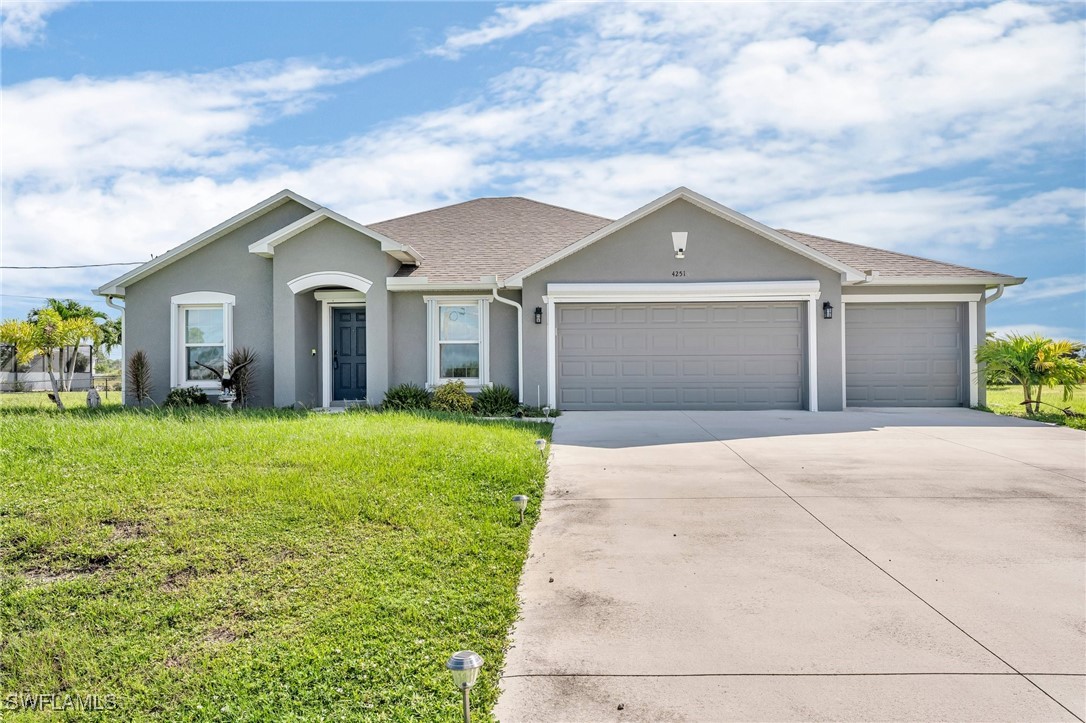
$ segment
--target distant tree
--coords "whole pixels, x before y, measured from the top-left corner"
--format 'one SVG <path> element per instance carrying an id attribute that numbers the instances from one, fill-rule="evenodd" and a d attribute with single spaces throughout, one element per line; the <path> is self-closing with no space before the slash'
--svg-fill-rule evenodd
<path id="1" fill-rule="evenodd" d="M 43 311 L 53 311 L 64 321 L 83 319 L 90 321 L 96 330 L 95 334 L 81 339 L 76 339 L 72 344 L 58 348 L 61 377 L 61 385 L 64 391 L 70 391 L 75 372 L 78 354 L 78 347 L 82 344 L 89 342 L 97 346 L 107 333 L 98 320 L 110 321 L 106 314 L 87 305 L 72 299 L 48 298 L 45 306 L 31 310 L 28 315 L 28 321 L 34 323 Z"/>
<path id="2" fill-rule="evenodd" d="M 52 389 L 51 397 L 60 411 L 64 409 L 55 367 L 55 356 L 59 349 L 78 346 L 83 339 L 97 340 L 98 328 L 92 319 L 84 317 L 63 318 L 56 310 L 47 307 L 36 311 L 31 321 L 8 320 L 0 324 L 0 342 L 13 345 L 17 364 L 25 364 L 39 355 L 43 357 Z"/>
<path id="3" fill-rule="evenodd" d="M 1081 358 L 1082 344 L 1066 340 L 1054 340 L 1036 335 L 1021 335 L 1011 334 L 1007 338 L 989 337 L 976 351 L 976 361 L 984 366 L 983 374 L 986 381 L 1007 379 L 1023 388 L 1023 405 L 1027 414 L 1038 413 L 1043 387 L 1062 387 L 1064 402 L 1072 398 L 1076 386 L 1086 381 L 1086 365 Z"/>

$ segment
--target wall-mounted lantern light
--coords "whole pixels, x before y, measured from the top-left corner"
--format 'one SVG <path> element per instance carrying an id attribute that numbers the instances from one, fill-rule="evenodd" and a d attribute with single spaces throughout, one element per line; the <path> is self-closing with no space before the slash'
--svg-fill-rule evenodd
<path id="1" fill-rule="evenodd" d="M 823 318 L 826 319 L 833 319 L 833 305 L 827 301 L 822 304 Z"/>
<path id="2" fill-rule="evenodd" d="M 542 307 L 537 306 L 534 310 L 534 320 L 535 324 L 542 324 L 542 313 L 543 315 Z"/>
<path id="3" fill-rule="evenodd" d="M 673 245 L 676 259 L 684 259 L 687 242 L 688 232 L 672 232 Z"/>

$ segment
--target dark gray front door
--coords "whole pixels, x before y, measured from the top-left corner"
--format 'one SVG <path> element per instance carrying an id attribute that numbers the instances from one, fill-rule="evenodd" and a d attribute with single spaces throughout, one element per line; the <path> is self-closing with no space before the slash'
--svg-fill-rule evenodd
<path id="1" fill-rule="evenodd" d="M 350 308 L 333 308 L 333 354 L 332 358 L 333 400 L 360 400 L 366 398 L 366 307 L 352 307 Z"/>
<path id="2" fill-rule="evenodd" d="M 846 336 L 846 403 L 850 406 L 963 406 L 966 375 L 965 303 L 847 303 L 845 316 Z"/>
<path id="3" fill-rule="evenodd" d="M 558 405 L 563 410 L 713 409 L 734 410 L 763 409 L 801 409 L 804 401 L 805 324 L 802 304 L 795 302 L 687 303 L 561 304 L 557 306 L 557 361 Z"/>

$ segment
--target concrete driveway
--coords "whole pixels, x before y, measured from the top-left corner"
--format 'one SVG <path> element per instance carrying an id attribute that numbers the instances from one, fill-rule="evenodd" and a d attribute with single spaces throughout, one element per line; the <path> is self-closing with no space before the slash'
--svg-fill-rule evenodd
<path id="1" fill-rule="evenodd" d="M 1086 717 L 1086 433 L 972 411 L 887 409 L 815 414 L 804 412 L 699 412 L 569 413 L 557 420 L 547 493 L 522 582 L 522 614 L 506 664 L 497 714 L 501 721 L 841 720 L 1072 721 Z"/>

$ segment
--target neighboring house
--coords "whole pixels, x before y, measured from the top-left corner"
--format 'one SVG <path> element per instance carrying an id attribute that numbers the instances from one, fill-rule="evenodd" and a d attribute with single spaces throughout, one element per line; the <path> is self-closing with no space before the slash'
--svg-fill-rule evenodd
<path id="1" fill-rule="evenodd" d="M 40 355 L 33 358 L 29 363 L 20 365 L 16 363 L 14 346 L 9 345 L 0 345 L 0 391 L 51 391 L 52 387 L 46 367 L 46 358 Z M 94 352 L 92 346 L 81 346 L 76 349 L 73 360 L 70 348 L 58 349 L 53 352 L 53 366 L 58 385 L 62 383 L 62 376 L 66 376 L 69 365 L 74 366 L 71 375 L 70 391 L 86 391 L 92 386 L 94 374 L 93 362 Z"/>
<path id="2" fill-rule="evenodd" d="M 178 386 L 216 387 L 208 372 L 193 362 L 219 364 L 232 347 L 249 346 L 259 354 L 257 401 L 263 405 L 325 407 L 361 399 L 377 405 L 391 386 L 407 382 L 432 386 L 462 378 L 470 389 L 500 383 L 516 389 L 525 403 L 569 410 L 624 409 L 787 409 L 840 410 L 845 406 L 964 406 L 983 402 L 972 353 L 985 331 L 985 306 L 1018 278 L 770 227 L 682 187 L 615 221 L 521 198 L 484 198 L 365 226 L 286 190 L 94 291 L 125 303 L 125 358 L 141 348 L 150 356 L 156 399 Z"/>

